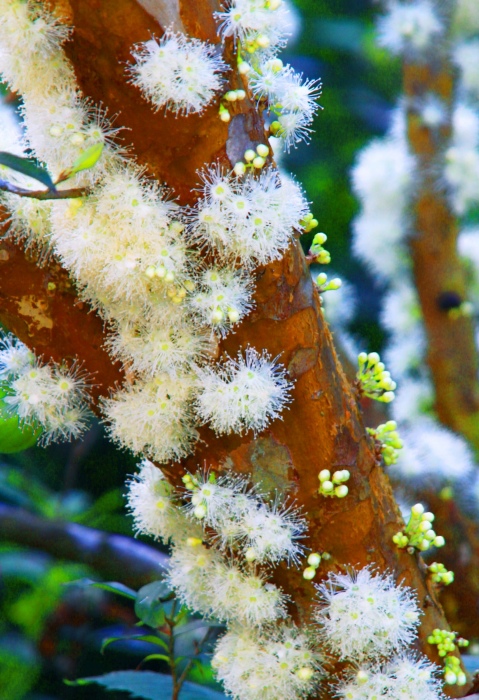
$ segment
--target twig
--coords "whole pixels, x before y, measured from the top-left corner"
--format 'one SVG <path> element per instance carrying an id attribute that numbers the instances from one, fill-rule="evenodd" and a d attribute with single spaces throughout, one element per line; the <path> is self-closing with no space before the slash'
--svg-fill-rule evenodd
<path id="1" fill-rule="evenodd" d="M 78 198 L 82 197 L 88 194 L 88 188 L 75 188 L 63 190 L 27 190 L 0 179 L 0 191 L 8 192 L 23 197 L 31 198 L 39 200 L 58 200 Z"/>

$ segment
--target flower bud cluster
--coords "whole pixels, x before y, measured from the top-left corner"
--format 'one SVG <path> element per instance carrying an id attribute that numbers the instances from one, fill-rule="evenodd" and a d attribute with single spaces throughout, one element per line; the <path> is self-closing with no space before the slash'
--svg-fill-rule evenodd
<path id="1" fill-rule="evenodd" d="M 234 103 L 240 102 L 246 98 L 246 92 L 242 88 L 237 90 L 230 90 L 224 94 L 221 102 L 219 108 L 219 116 L 221 120 L 226 123 L 230 122 L 231 118 L 231 114 L 228 108 L 230 106 Z"/>
<path id="2" fill-rule="evenodd" d="M 322 556 L 319 552 L 314 552 L 309 555 L 307 560 L 308 566 L 304 569 L 303 573 L 303 577 L 307 580 L 312 580 L 315 576 L 318 568 L 321 562 Z"/>
<path id="3" fill-rule="evenodd" d="M 331 476 L 331 472 L 327 469 L 324 469 L 319 472 L 318 477 L 320 484 L 318 491 L 319 494 L 325 496 L 331 496 L 339 498 L 343 498 L 348 495 L 348 488 L 345 484 L 350 479 L 350 473 L 347 469 L 335 471 Z"/>
<path id="4" fill-rule="evenodd" d="M 392 380 L 389 372 L 385 370 L 385 365 L 380 360 L 379 354 L 374 352 L 367 354 L 363 352 L 358 355 L 358 360 L 359 370 L 356 376 L 362 393 L 368 397 L 382 402 L 389 403 L 394 399 L 394 391 L 396 388 L 396 383 Z"/>
<path id="5" fill-rule="evenodd" d="M 445 545 L 445 541 L 444 537 L 437 535 L 433 528 L 434 514 L 430 512 L 426 512 L 423 505 L 419 503 L 412 506 L 410 518 L 404 531 L 399 532 L 391 538 L 398 548 L 407 548 L 411 553 L 415 550 L 426 551 L 432 546 L 437 547 L 441 547 Z"/>
<path id="6" fill-rule="evenodd" d="M 439 656 L 444 659 L 444 675 L 445 683 L 449 685 L 456 685 L 461 686 L 465 685 L 467 681 L 466 674 L 462 671 L 460 659 L 452 654 L 459 648 L 466 648 L 469 644 L 468 640 L 458 637 L 457 633 L 436 628 L 427 639 L 429 644 L 437 646 L 437 651 Z"/>
<path id="7" fill-rule="evenodd" d="M 428 566 L 428 570 L 431 576 L 431 579 L 434 583 L 442 585 L 450 585 L 454 580 L 454 571 L 448 571 L 445 566 L 441 563 L 434 562 Z"/>
<path id="8" fill-rule="evenodd" d="M 323 293 L 332 290 L 336 290 L 340 288 L 342 284 L 342 280 L 339 278 L 334 278 L 328 281 L 328 277 L 326 273 L 320 273 L 316 279 L 316 283 L 319 293 Z"/>
<path id="9" fill-rule="evenodd" d="M 258 171 L 262 169 L 266 163 L 268 156 L 270 152 L 270 148 L 264 144 L 259 144 L 255 150 L 251 149 L 246 150 L 243 157 L 245 161 L 238 161 L 234 166 L 233 171 L 237 177 L 241 177 L 246 173 L 248 169 L 253 171 L 256 170 Z"/>
<path id="10" fill-rule="evenodd" d="M 327 238 L 326 234 L 320 232 L 315 235 L 308 253 L 308 258 L 313 262 L 321 264 L 329 264 L 331 260 L 331 256 L 329 252 L 323 248 L 322 244 L 326 242 Z M 318 225 L 317 220 L 311 219 L 310 221 L 306 221 L 304 226 L 305 232 Z"/>
<path id="11" fill-rule="evenodd" d="M 389 466 L 396 463 L 398 458 L 398 450 L 402 449 L 403 443 L 397 431 L 397 423 L 391 419 L 384 424 L 380 424 L 376 429 L 367 428 L 368 433 L 381 444 L 381 451 L 384 462 L 387 466 Z"/>

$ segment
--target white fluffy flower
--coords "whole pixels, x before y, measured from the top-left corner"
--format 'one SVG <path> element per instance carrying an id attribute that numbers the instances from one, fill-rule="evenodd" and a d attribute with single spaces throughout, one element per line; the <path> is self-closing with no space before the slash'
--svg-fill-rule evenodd
<path id="1" fill-rule="evenodd" d="M 409 229 L 407 220 L 402 213 L 392 210 L 388 213 L 384 210 L 377 210 L 373 207 L 363 210 L 353 221 L 353 253 L 366 264 L 380 280 L 387 280 L 405 273 L 410 265 L 409 257 L 404 243 Z"/>
<path id="2" fill-rule="evenodd" d="M 109 424 L 108 430 L 114 440 L 138 454 L 144 453 L 156 461 L 164 462 L 185 457 L 198 437 L 190 415 L 191 398 L 195 380 L 191 374 L 179 374 L 171 376 L 164 373 L 148 380 L 140 379 L 134 384 L 127 386 L 103 402 L 104 413 Z"/>
<path id="3" fill-rule="evenodd" d="M 371 700 L 375 697 L 379 700 L 439 700 L 446 700 L 441 690 L 441 684 L 437 677 L 439 669 L 425 657 L 417 658 L 405 655 L 401 655 L 394 658 L 384 666 L 374 665 L 366 665 L 349 674 L 347 678 L 336 685 L 337 697 L 343 700 Z"/>
<path id="4" fill-rule="evenodd" d="M 153 314 L 119 322 L 114 333 L 108 338 L 107 345 L 111 353 L 130 365 L 132 369 L 144 375 L 153 377 L 160 371 L 169 372 L 184 371 L 207 356 L 211 346 L 209 338 L 205 333 L 196 329 L 187 315 L 183 313 L 181 307 L 166 302 L 155 305 Z"/>
<path id="5" fill-rule="evenodd" d="M 93 194 L 82 200 L 73 200 L 54 208 L 52 219 L 52 234 L 55 250 L 65 267 L 75 275 L 84 291 L 85 297 L 95 304 L 104 299 L 105 305 L 126 299 L 143 305 L 155 295 L 166 296 L 172 286 L 182 285 L 187 277 L 187 257 L 185 243 L 179 235 L 184 226 L 175 219 L 178 208 L 157 184 L 143 179 L 136 168 L 119 164 L 95 190 Z"/>
<path id="6" fill-rule="evenodd" d="M 466 91 L 470 92 L 474 96 L 479 96 L 479 38 L 474 40 L 463 42 L 457 45 L 454 51 L 454 61 L 461 71 L 461 81 Z"/>
<path id="7" fill-rule="evenodd" d="M 253 489 L 249 489 L 245 479 L 228 475 L 213 479 L 207 475 L 196 475 L 193 480 L 194 488 L 188 492 L 187 510 L 207 527 L 216 533 L 213 539 L 223 551 L 240 550 L 247 560 L 259 563 L 277 563 L 282 560 L 296 563 L 303 550 L 298 541 L 303 537 L 306 529 L 306 522 L 297 509 L 276 503 L 269 504 Z"/>
<path id="8" fill-rule="evenodd" d="M 174 547 L 170 561 L 169 580 L 170 584 L 184 604 L 194 611 L 226 621 L 238 621 L 243 624 L 258 626 L 285 617 L 286 613 L 285 602 L 287 597 L 273 584 L 267 583 L 261 575 L 245 572 L 234 563 L 226 563 L 218 551 L 213 547 L 208 548 L 196 542 L 188 542 Z"/>
<path id="9" fill-rule="evenodd" d="M 194 241 L 212 248 L 225 260 L 238 260 L 246 269 L 261 265 L 281 257 L 292 240 L 294 229 L 309 210 L 300 187 L 294 181 L 287 179 L 282 183 L 276 171 L 269 169 L 262 172 L 259 178 L 248 176 L 240 179 L 223 174 L 216 168 L 204 174 L 204 193 L 191 213 L 190 234 Z"/>
<path id="10" fill-rule="evenodd" d="M 179 114 L 187 114 L 193 112 L 202 112 L 222 86 L 221 73 L 228 68 L 216 54 L 216 47 L 205 42 L 177 33 L 166 32 L 159 41 L 153 39 L 136 46 L 133 52 L 136 63 L 130 67 L 132 81 L 158 110 L 163 107 Z"/>
<path id="11" fill-rule="evenodd" d="M 137 533 L 149 535 L 167 542 L 174 537 L 178 539 L 181 532 L 191 530 L 191 525 L 185 518 L 177 504 L 173 491 L 173 487 L 168 483 L 159 469 L 145 458 L 139 465 L 139 471 L 134 478 L 128 481 L 128 506 L 134 521 L 134 528 Z"/>
<path id="12" fill-rule="evenodd" d="M 310 639 L 293 625 L 279 624 L 266 633 L 243 628 L 232 628 L 216 644 L 212 664 L 218 678 L 222 682 L 227 693 L 235 700 L 275 700 L 279 698 L 294 700 L 309 697 L 317 687 L 321 672 L 321 657 L 312 645 Z"/>
<path id="13" fill-rule="evenodd" d="M 219 335 L 224 336 L 249 313 L 252 308 L 252 292 L 253 282 L 249 274 L 245 271 L 231 269 L 227 267 L 214 267 L 201 272 L 198 279 L 198 288 L 187 300 L 188 306 L 195 317 L 202 325 L 210 325 Z"/>
<path id="14" fill-rule="evenodd" d="M 412 378 L 407 378 L 403 377 L 399 386 L 395 391 L 395 399 L 391 406 L 392 418 L 399 423 L 418 420 L 417 419 L 432 411 L 434 402 L 434 391 L 431 382 L 426 377 Z"/>
<path id="15" fill-rule="evenodd" d="M 222 364 L 218 364 L 213 368 L 202 368 L 199 373 L 201 388 L 196 399 L 196 410 L 200 419 L 211 424 L 217 434 L 242 433 L 251 429 L 255 432 L 263 431 L 270 422 L 278 417 L 285 406 L 290 400 L 291 383 L 286 380 L 284 370 L 281 365 L 274 364 L 267 352 L 260 353 L 248 346 L 244 358 L 240 351 L 236 359 L 229 358 Z"/>
<path id="16" fill-rule="evenodd" d="M 225 37 L 233 36 L 235 39 L 239 39 L 244 46 L 252 51 L 279 48 L 285 45 L 287 38 L 291 32 L 291 26 L 288 11 L 285 4 L 282 0 L 244 0 L 229 0 L 226 11 L 215 14 L 220 22 L 220 32 Z"/>
<path id="17" fill-rule="evenodd" d="M 302 74 L 296 73 L 290 65 L 284 66 L 281 60 L 276 58 L 263 61 L 249 78 L 251 88 L 257 98 L 266 97 L 268 101 L 271 116 L 276 120 L 271 126 L 274 135 L 283 138 L 287 149 L 304 139 L 308 141 L 312 120 L 319 108 L 317 101 L 321 93 L 321 80 L 302 81 Z"/>
<path id="18" fill-rule="evenodd" d="M 459 215 L 463 215 L 467 213 L 468 209 L 479 202 L 479 192 L 477 186 L 477 182 L 479 179 L 479 150 L 474 148 L 457 146 L 453 145 L 446 150 L 445 157 L 444 178 L 451 191 L 451 203 L 455 213 Z"/>
<path id="19" fill-rule="evenodd" d="M 2 341 L 0 352 L 0 380 L 8 382 L 8 395 L 3 399 L 12 413 L 17 415 L 22 423 L 36 427 L 40 426 L 43 431 L 40 440 L 44 444 L 54 441 L 63 441 L 79 437 L 88 424 L 88 412 L 86 404 L 86 384 L 84 374 L 74 365 L 69 369 L 56 365 L 43 364 L 21 343 L 7 336 Z"/>
<path id="20" fill-rule="evenodd" d="M 384 361 L 394 377 L 398 380 L 400 387 L 405 375 L 416 374 L 420 371 L 423 366 L 426 353 L 426 338 L 424 329 L 422 324 L 418 323 L 407 332 L 403 332 L 399 331 L 393 334 L 387 347 L 384 353 Z"/>
<path id="21" fill-rule="evenodd" d="M 433 47 L 434 43 L 445 30 L 431 0 L 418 0 L 411 2 L 403 2 L 399 0 L 391 0 L 388 4 L 388 12 L 378 21 L 378 40 L 380 44 L 395 54 L 403 54 L 407 56 L 416 56 Z"/>
<path id="22" fill-rule="evenodd" d="M 451 480 L 464 478 L 471 474 L 474 468 L 474 460 L 468 445 L 460 436 L 441 426 L 435 421 L 425 416 L 400 426 L 400 432 L 405 448 L 399 452 L 398 462 L 391 468 L 402 477 L 421 479 L 425 477 L 436 480 Z"/>
<path id="23" fill-rule="evenodd" d="M 330 574 L 326 582 L 317 586 L 321 604 L 316 613 L 316 619 L 320 626 L 320 635 L 333 654 L 343 661 L 348 660 L 360 661 L 365 658 L 381 656 L 386 657 L 398 648 L 409 645 L 415 637 L 420 613 L 416 600 L 409 588 L 396 585 L 392 577 L 388 575 L 372 574 L 370 569 L 365 568 L 351 574 Z"/>
<path id="24" fill-rule="evenodd" d="M 0 382 L 9 381 L 30 370 L 33 366 L 35 362 L 35 357 L 28 347 L 11 335 L 0 337 Z"/>
<path id="25" fill-rule="evenodd" d="M 383 211 L 401 212 L 406 205 L 413 183 L 413 175 L 415 168 L 415 159 L 408 151 L 406 142 L 401 138 L 392 138 L 388 137 L 383 139 L 375 139 L 360 152 L 352 172 L 352 183 L 354 191 L 367 209 L 373 209 Z"/>

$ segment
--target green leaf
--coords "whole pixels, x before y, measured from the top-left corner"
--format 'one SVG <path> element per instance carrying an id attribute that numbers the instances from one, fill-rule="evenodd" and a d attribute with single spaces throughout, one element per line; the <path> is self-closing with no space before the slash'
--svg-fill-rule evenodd
<path id="1" fill-rule="evenodd" d="M 165 641 L 159 637 L 152 635 L 135 635 L 131 636 L 127 636 L 107 638 L 103 640 L 101 648 L 102 654 L 104 650 L 109 644 L 119 641 L 127 642 L 136 641 L 140 641 L 160 646 L 169 652 L 169 647 Z"/>
<path id="2" fill-rule="evenodd" d="M 115 582 L 98 582 L 88 579 L 82 579 L 71 583 L 76 585 L 89 586 L 108 591 L 125 597 L 131 600 L 135 600 L 137 594 L 134 590 L 121 583 Z"/>
<path id="3" fill-rule="evenodd" d="M 160 627 L 165 621 L 165 608 L 164 604 L 171 595 L 171 591 L 165 581 L 160 580 L 151 583 L 144 586 L 138 591 L 135 602 L 135 612 L 139 619 L 145 624 L 154 628 Z"/>
<path id="4" fill-rule="evenodd" d="M 59 180 L 62 182 L 70 178 L 80 172 L 91 168 L 95 166 L 101 156 L 104 147 L 104 143 L 96 143 L 84 150 L 75 161 L 71 167 L 66 170 L 60 175 Z"/>
<path id="5" fill-rule="evenodd" d="M 120 691 L 130 693 L 133 698 L 142 698 L 146 700 L 157 700 L 161 698 L 165 700 L 171 696 L 173 689 L 172 678 L 164 674 L 160 674 L 149 671 L 117 671 L 100 676 L 84 678 L 73 681 L 64 681 L 69 686 L 83 686 L 95 683 L 110 691 Z M 183 684 L 178 700 L 225 700 L 225 696 L 217 691 L 189 682 Z"/>
<path id="6" fill-rule="evenodd" d="M 34 179 L 45 185 L 48 189 L 53 191 L 55 190 L 55 186 L 48 172 L 43 168 L 37 165 L 34 159 L 22 157 L 6 152 L 0 151 L 0 164 Z"/>

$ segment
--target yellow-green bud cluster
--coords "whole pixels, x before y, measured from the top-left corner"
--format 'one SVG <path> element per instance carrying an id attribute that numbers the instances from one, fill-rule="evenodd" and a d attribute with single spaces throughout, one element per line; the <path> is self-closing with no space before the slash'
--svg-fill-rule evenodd
<path id="1" fill-rule="evenodd" d="M 233 168 L 235 175 L 239 177 L 245 174 L 247 169 L 260 170 L 263 168 L 266 163 L 270 150 L 268 146 L 264 144 L 259 144 L 256 148 L 256 150 L 250 149 L 246 150 L 243 157 L 245 162 L 241 161 L 238 161 Z"/>
<path id="2" fill-rule="evenodd" d="M 447 685 L 454 685 L 463 686 L 467 683 L 467 679 L 466 675 L 461 668 L 460 660 L 457 656 L 447 655 L 444 660 L 445 667 L 444 670 L 444 680 Z"/>
<path id="3" fill-rule="evenodd" d="M 324 273 L 320 273 L 316 280 L 316 284 L 320 293 L 322 293 L 331 290 L 336 290 L 340 288 L 342 284 L 341 278 L 334 278 L 329 281 L 327 275 Z"/>
<path id="4" fill-rule="evenodd" d="M 397 423 L 391 419 L 384 424 L 380 424 L 376 429 L 367 428 L 368 433 L 373 436 L 374 439 L 381 443 L 381 451 L 384 462 L 387 466 L 395 464 L 398 458 L 398 450 L 403 447 L 403 443 L 399 437 L 397 430 Z"/>
<path id="5" fill-rule="evenodd" d="M 348 493 L 348 487 L 344 484 L 350 479 L 350 472 L 347 470 L 341 470 L 334 472 L 332 476 L 330 471 L 326 469 L 320 471 L 318 476 L 320 483 L 318 493 L 324 496 L 334 496 L 338 498 L 344 498 Z"/>
<path id="6" fill-rule="evenodd" d="M 394 390 L 397 384 L 392 380 L 389 372 L 385 370 L 385 365 L 380 361 L 380 357 L 378 353 L 374 352 L 369 353 L 361 352 L 358 357 L 359 370 L 356 376 L 361 388 L 363 394 L 368 397 L 382 402 L 389 403 L 394 399 Z"/>
<path id="7" fill-rule="evenodd" d="M 432 524 L 434 520 L 434 514 L 430 512 L 425 512 L 424 506 L 419 503 L 412 507 L 409 521 L 404 531 L 399 532 L 393 536 L 392 540 L 396 544 L 398 548 L 408 548 L 412 554 L 415 548 L 420 551 L 427 551 L 431 546 L 440 547 L 444 546 L 445 542 L 444 537 L 437 535 L 433 529 Z"/>
<path id="8" fill-rule="evenodd" d="M 223 95 L 222 101 L 219 108 L 219 116 L 222 122 L 228 123 L 231 119 L 231 115 L 227 105 L 235 102 L 244 100 L 246 96 L 246 92 L 242 89 L 236 90 L 230 90 Z"/>
<path id="9" fill-rule="evenodd" d="M 435 562 L 428 566 L 428 570 L 431 575 L 431 580 L 435 583 L 445 585 L 451 584 L 454 580 L 454 572 L 447 570 L 445 566 L 441 563 Z"/>
<path id="10" fill-rule="evenodd" d="M 466 674 L 462 671 L 459 658 L 452 654 L 459 648 L 466 648 L 469 644 L 468 640 L 457 636 L 457 633 L 436 628 L 427 639 L 428 643 L 437 646 L 438 655 L 444 659 L 444 679 L 447 685 L 457 685 L 462 686 L 466 684 Z"/>
<path id="11" fill-rule="evenodd" d="M 323 248 L 323 243 L 327 241 L 327 236 L 322 232 L 318 232 L 314 237 L 308 253 L 309 258 L 314 258 L 314 262 L 322 264 L 329 264 L 331 260 L 331 256 L 329 252 Z M 312 218 L 312 214 L 308 214 L 300 223 L 306 231 L 310 231 L 313 228 L 318 225 L 317 220 Z M 308 222 L 306 221 L 309 216 L 311 216 L 311 221 L 308 228 Z M 303 222 L 307 222 L 305 226 Z"/>
<path id="12" fill-rule="evenodd" d="M 321 554 L 316 552 L 310 554 L 307 560 L 308 564 L 308 567 L 304 569 L 303 573 L 303 577 L 307 580 L 311 580 L 315 577 L 317 568 L 318 568 L 321 562 Z"/>
<path id="13" fill-rule="evenodd" d="M 309 232 L 316 228 L 319 224 L 318 220 L 317 220 L 310 211 L 299 223 L 305 232 Z M 319 236 L 324 237 L 323 243 L 327 238 L 323 233 Z M 330 260 L 330 256 L 328 252 L 324 251 L 329 257 L 328 263 Z M 313 245 L 316 238 L 316 235 L 313 241 Z M 321 260 L 317 262 L 322 262 Z"/>

